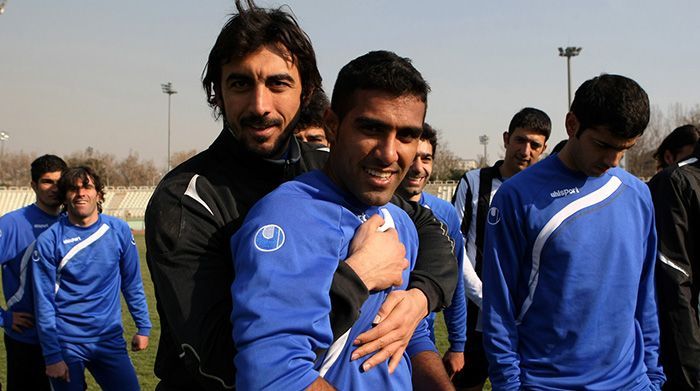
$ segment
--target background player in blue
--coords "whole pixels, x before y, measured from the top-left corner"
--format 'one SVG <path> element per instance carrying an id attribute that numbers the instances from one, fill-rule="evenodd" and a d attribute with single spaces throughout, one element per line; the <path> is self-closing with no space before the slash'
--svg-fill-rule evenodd
<path id="1" fill-rule="evenodd" d="M 626 150 L 633 146 L 642 134 L 649 120 L 649 103 L 647 95 L 637 83 L 623 76 L 603 74 L 585 82 L 578 89 L 565 123 L 569 139 L 561 152 L 546 159 L 506 181 L 495 195 L 487 220 L 483 275 L 484 279 L 483 314 L 484 347 L 490 364 L 489 373 L 494 390 L 544 389 L 549 390 L 638 390 L 659 389 L 665 380 L 658 358 L 659 334 L 654 286 L 654 267 L 656 256 L 656 234 L 654 226 L 654 213 L 648 188 L 640 180 L 617 167 Z"/>
<path id="2" fill-rule="evenodd" d="M 425 123 L 419 141 L 415 158 L 406 176 L 397 190 L 401 196 L 431 209 L 435 216 L 448 226 L 449 234 L 453 241 L 458 263 L 458 283 L 450 306 L 444 309 L 444 313 L 450 346 L 443 358 L 443 362 L 450 378 L 464 367 L 464 350 L 466 339 L 466 322 L 467 314 L 464 287 L 464 280 L 461 275 L 463 267 L 464 253 L 464 245 L 457 213 L 452 204 L 423 191 L 432 173 L 433 163 L 437 149 L 437 133 L 429 124 Z M 434 328 L 434 320 L 437 313 L 433 312 L 426 318 L 431 340 L 435 343 Z"/>
<path id="3" fill-rule="evenodd" d="M 44 155 L 31 162 L 31 186 L 36 195 L 35 203 L 6 214 L 0 218 L 0 263 L 2 267 L 3 288 L 8 310 L 0 309 L 0 326 L 4 327 L 5 334 L 4 339 L 7 356 L 7 387 L 8 391 L 19 390 L 50 390 L 49 381 L 45 374 L 45 368 L 39 343 L 34 326 L 34 311 L 33 294 L 31 286 L 31 266 L 29 262 L 34 246 L 36 237 L 56 221 L 60 212 L 61 202 L 59 198 L 57 185 L 62 170 L 66 168 L 65 162 L 56 155 Z"/>
<path id="4" fill-rule="evenodd" d="M 385 228 L 394 228 L 405 248 L 412 269 L 417 249 L 416 231 L 404 213 L 393 205 L 387 205 L 414 158 L 425 114 L 428 86 L 409 61 L 389 52 L 369 52 L 350 62 L 339 73 L 326 119 L 337 138 L 324 171 L 314 171 L 284 184 L 256 204 L 231 242 L 236 277 L 231 289 L 233 300 L 233 338 L 236 345 L 237 388 L 246 390 L 267 389 L 411 389 L 411 366 L 415 382 L 434 390 L 451 386 L 426 329 L 425 320 L 420 320 L 407 350 L 412 357 L 409 363 L 407 354 L 388 362 L 384 360 L 372 369 L 359 359 L 363 353 L 354 348 L 364 333 L 372 328 L 379 310 L 391 289 L 377 291 L 371 286 L 366 286 L 370 294 L 351 329 L 334 342 L 329 320 L 331 305 L 328 294 L 336 263 L 348 253 L 352 236 L 363 220 L 381 212 Z M 405 270 L 397 285 L 403 290 L 406 286 L 409 270 Z M 400 301 L 415 293 L 399 290 L 402 294 L 392 296 Z"/>
<path id="5" fill-rule="evenodd" d="M 460 180 L 452 200 L 457 212 L 465 245 L 465 252 L 463 265 L 464 285 L 465 293 L 469 300 L 467 306 L 467 340 L 464 350 L 464 369 L 453 377 L 453 382 L 459 391 L 481 391 L 488 376 L 488 363 L 483 347 L 482 323 L 481 319 L 483 254 L 486 219 L 492 198 L 502 183 L 519 172 L 538 162 L 541 155 L 547 148 L 547 141 L 551 132 L 551 120 L 547 114 L 537 108 L 525 107 L 513 116 L 508 126 L 508 130 L 503 132 L 503 139 L 505 151 L 504 159 L 498 161 L 492 166 L 466 172 Z"/>
<path id="6" fill-rule="evenodd" d="M 121 307 L 119 295 L 120 289 L 138 329 L 131 342 L 132 351 L 146 349 L 151 327 L 141 277 L 136 245 L 128 225 L 119 219 L 101 214 L 101 204 L 104 197 L 103 186 L 98 175 L 89 167 L 76 167 L 64 171 L 59 184 L 59 196 L 63 201 L 67 214 L 39 237 L 32 257 L 37 327 L 48 375 L 55 390 L 84 390 L 84 368 L 88 368 L 103 390 L 139 390 L 135 371 L 127 354 L 121 321 Z"/>

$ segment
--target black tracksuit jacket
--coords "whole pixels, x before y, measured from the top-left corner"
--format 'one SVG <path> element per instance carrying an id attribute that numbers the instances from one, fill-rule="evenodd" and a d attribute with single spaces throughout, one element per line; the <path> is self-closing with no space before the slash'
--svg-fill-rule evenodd
<path id="1" fill-rule="evenodd" d="M 700 143 L 692 158 L 671 166 L 654 176 L 649 184 L 654 203 L 656 222 L 659 240 L 658 249 L 658 256 L 655 272 L 660 328 L 660 360 L 667 378 L 663 390 L 700 390 L 700 320 L 698 316 L 698 296 L 700 292 Z"/>
<path id="2" fill-rule="evenodd" d="M 230 290 L 234 275 L 229 244 L 231 236 L 237 231 L 251 207 L 260 199 L 284 182 L 312 169 L 322 168 L 328 153 L 291 139 L 287 160 L 270 161 L 250 153 L 235 139 L 229 130 L 224 129 L 209 148 L 175 168 L 162 179 L 149 202 L 145 215 L 147 261 L 154 285 L 161 326 L 161 332 L 154 373 L 162 380 L 156 390 L 216 390 L 233 389 L 235 382 L 234 349 L 230 320 L 232 306 Z M 426 294 L 431 311 L 449 304 L 456 285 L 457 268 L 450 241 L 441 224 L 428 210 L 402 200 L 396 200 L 416 221 L 421 245 L 416 266 L 411 275 L 410 288 L 419 288 Z M 336 336 L 342 335 L 353 324 L 368 293 L 358 276 L 343 262 L 339 262 L 330 292 L 332 304 L 331 322 Z"/>

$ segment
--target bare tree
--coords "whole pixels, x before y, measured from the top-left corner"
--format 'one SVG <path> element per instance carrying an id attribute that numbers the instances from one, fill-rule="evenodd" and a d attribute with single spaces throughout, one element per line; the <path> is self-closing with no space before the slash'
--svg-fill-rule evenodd
<path id="1" fill-rule="evenodd" d="M 31 163 L 35 157 L 34 155 L 23 151 L 17 152 L 5 152 L 2 158 L 0 169 L 0 185 L 7 186 L 29 186 L 31 181 L 30 168 Z"/>
<path id="2" fill-rule="evenodd" d="M 159 173 L 152 160 L 140 162 L 138 154 L 134 152 L 130 152 L 128 156 L 123 160 L 117 163 L 116 167 L 121 177 L 118 183 L 124 186 L 140 186 L 154 183 L 154 178 L 160 177 Z"/>
<path id="3" fill-rule="evenodd" d="M 176 167 L 193 156 L 197 154 L 197 150 L 195 149 L 191 149 L 189 150 L 180 151 L 174 152 L 171 156 L 171 163 L 172 167 Z"/>
<path id="4" fill-rule="evenodd" d="M 461 159 L 449 148 L 449 144 L 441 138 L 441 134 L 438 130 L 438 143 L 437 150 L 433 164 L 433 171 L 431 176 L 431 180 L 452 180 L 459 179 L 464 172 L 460 167 Z"/>

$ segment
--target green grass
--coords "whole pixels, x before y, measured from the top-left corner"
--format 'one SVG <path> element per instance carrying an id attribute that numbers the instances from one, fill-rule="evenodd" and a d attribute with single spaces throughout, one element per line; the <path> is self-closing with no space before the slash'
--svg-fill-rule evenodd
<path id="1" fill-rule="evenodd" d="M 144 351 L 138 352 L 128 352 L 135 367 L 142 390 L 154 390 L 158 380 L 153 373 L 153 366 L 155 359 L 160 331 L 160 324 L 156 312 L 154 292 L 153 286 L 145 260 L 145 249 L 144 236 L 137 234 L 135 237 L 140 255 L 142 276 L 153 328 L 151 332 L 149 348 Z M 448 349 L 447 335 L 442 314 L 439 314 L 436 320 L 436 337 L 438 348 L 442 354 Z M 132 337 L 136 330 L 132 319 L 122 298 L 122 308 L 125 337 L 128 347 Z M 0 337 L 0 382 L 5 382 L 6 362 L 4 343 Z M 99 388 L 92 377 L 86 372 L 89 390 L 98 390 Z M 0 298 L 0 302 L 5 309 L 4 299 Z M 490 386 L 486 389 L 490 390 Z"/>

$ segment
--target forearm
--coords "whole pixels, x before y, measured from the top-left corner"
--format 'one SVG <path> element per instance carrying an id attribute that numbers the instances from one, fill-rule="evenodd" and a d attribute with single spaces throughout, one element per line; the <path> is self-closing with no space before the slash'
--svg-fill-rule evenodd
<path id="1" fill-rule="evenodd" d="M 331 307 L 330 320 L 333 335 L 335 340 L 351 328 L 359 316 L 361 306 L 369 296 L 369 292 L 357 274 L 344 262 L 340 262 L 334 274 L 330 292 Z"/>
<path id="2" fill-rule="evenodd" d="M 320 377 L 319 377 L 305 390 L 310 391 L 333 391 L 336 389 L 322 378 Z"/>
<path id="3" fill-rule="evenodd" d="M 416 226 L 420 244 L 416 263 L 410 277 L 408 289 L 415 288 L 420 289 L 425 295 L 428 300 L 428 305 L 431 312 L 438 311 L 450 304 L 457 284 L 457 262 L 454 253 L 454 243 L 447 233 L 445 225 L 435 218 L 430 210 L 396 196 L 391 201 L 403 208 L 409 215 Z"/>
<path id="4" fill-rule="evenodd" d="M 428 351 L 424 351 L 411 357 L 412 371 L 412 378 L 413 388 L 418 391 L 423 390 L 455 390 L 448 376 L 440 357 L 436 352 Z"/>

